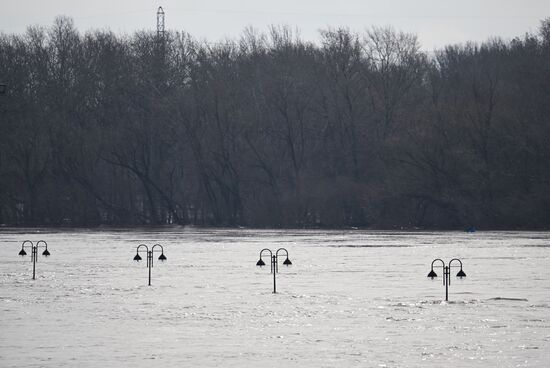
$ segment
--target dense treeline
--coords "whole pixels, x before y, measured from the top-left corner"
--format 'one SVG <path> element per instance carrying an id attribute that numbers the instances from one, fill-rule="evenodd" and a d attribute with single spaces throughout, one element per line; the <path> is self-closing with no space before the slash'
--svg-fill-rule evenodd
<path id="1" fill-rule="evenodd" d="M 550 228 L 550 20 L 543 21 L 539 33 L 511 40 L 451 46 L 430 54 L 421 51 L 416 36 L 378 27 L 359 35 L 341 28 L 322 31 L 320 44 L 304 43 L 287 28 L 273 27 L 266 35 L 247 30 L 239 40 L 214 45 L 192 39 L 188 34 L 168 32 L 163 38 L 146 31 L 123 37 L 104 30 L 80 34 L 69 18 L 59 17 L 50 29 L 29 28 L 25 35 L 0 35 L 0 82 L 7 85 L 6 93 L 0 96 L 0 225 L 89 225 L 188 224 L 286 227 L 327 226 L 461 228 L 472 226 L 487 228 Z"/>

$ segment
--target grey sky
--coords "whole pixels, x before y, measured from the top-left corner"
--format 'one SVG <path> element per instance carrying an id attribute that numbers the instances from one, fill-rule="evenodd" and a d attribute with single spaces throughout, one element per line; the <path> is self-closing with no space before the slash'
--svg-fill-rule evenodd
<path id="1" fill-rule="evenodd" d="M 330 26 L 346 26 L 353 30 L 360 31 L 372 25 L 390 25 L 398 29 L 418 34 L 423 47 L 428 50 L 450 43 L 485 40 L 489 37 L 498 36 L 508 39 L 529 32 L 535 32 L 541 20 L 550 16 L 550 0 L 454 0 L 388 0 L 384 1 L 358 0 L 279 0 L 275 1 L 255 0 L 99 0 L 87 1 L 65 0 L 0 0 L 0 31 L 11 33 L 23 33 L 28 25 L 50 25 L 57 14 L 72 16 L 77 27 L 83 31 L 93 28 L 108 28 L 118 33 L 128 33 L 142 29 L 154 29 L 156 25 L 156 8 L 163 5 L 166 13 L 166 29 L 184 30 L 199 38 L 205 38 L 214 41 L 227 37 L 237 37 L 247 25 L 264 31 L 271 24 L 284 24 L 299 27 L 303 39 L 318 40 L 318 30 Z"/>

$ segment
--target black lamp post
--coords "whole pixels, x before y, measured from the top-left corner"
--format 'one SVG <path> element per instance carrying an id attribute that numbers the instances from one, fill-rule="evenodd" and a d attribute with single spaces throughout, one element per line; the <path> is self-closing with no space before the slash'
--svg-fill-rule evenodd
<path id="1" fill-rule="evenodd" d="M 451 267 L 456 267 L 460 267 L 460 271 L 455 275 L 460 278 L 467 277 L 463 270 L 461 260 L 455 258 L 449 261 L 447 266 L 444 261 L 440 259 L 433 260 L 431 266 L 431 270 L 427 276 L 433 280 L 438 275 L 434 271 L 434 264 L 437 260 L 441 262 L 444 276 L 443 279 L 443 284 L 445 287 L 445 301 L 448 301 L 448 288 L 451 282 L 450 271 Z M 453 266 L 453 262 L 458 262 L 460 265 Z"/>
<path id="2" fill-rule="evenodd" d="M 20 256 L 26 256 L 27 254 L 25 248 L 31 248 L 31 260 L 33 264 L 33 274 L 32 279 L 35 280 L 36 270 L 36 264 L 38 256 L 38 249 L 42 247 L 45 248 L 41 255 L 48 257 L 50 254 L 47 247 L 48 247 L 46 242 L 42 240 L 38 241 L 36 245 L 31 241 L 27 240 L 22 243 L 22 247 L 19 253 Z M 29 244 L 26 243 L 31 243 Z"/>
<path id="3" fill-rule="evenodd" d="M 151 270 L 153 266 L 153 255 L 156 250 L 159 246 L 161 254 L 158 258 L 161 262 L 168 260 L 164 254 L 162 245 L 158 244 L 153 245 L 149 251 L 148 245 L 143 244 L 139 244 L 136 250 L 136 254 L 133 259 L 138 262 L 142 260 L 142 257 L 139 255 L 140 251 L 146 252 L 148 272 L 148 286 L 151 286 Z"/>
<path id="4" fill-rule="evenodd" d="M 275 252 L 275 256 L 270 249 L 265 248 L 260 251 L 260 258 L 256 265 L 260 267 L 267 265 L 263 262 L 262 257 L 263 252 L 269 252 L 271 261 L 271 272 L 273 275 L 273 293 L 276 293 L 276 275 L 278 272 L 278 256 L 280 251 L 285 251 L 286 258 L 283 264 L 287 266 L 293 265 L 289 258 L 288 251 L 284 248 L 280 248 Z"/>

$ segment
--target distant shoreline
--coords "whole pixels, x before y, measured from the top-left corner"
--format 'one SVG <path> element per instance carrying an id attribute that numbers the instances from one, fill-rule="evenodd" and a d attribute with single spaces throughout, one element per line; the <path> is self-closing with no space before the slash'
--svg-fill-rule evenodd
<path id="1" fill-rule="evenodd" d="M 471 232 L 465 229 L 451 228 L 429 228 L 407 227 L 392 228 L 374 227 L 260 227 L 238 226 L 218 226 L 196 225 L 150 225 L 128 226 L 108 225 L 84 226 L 50 226 L 0 225 L 0 232 L 12 230 L 22 230 L 26 229 L 33 230 L 45 230 L 68 231 L 72 230 L 76 231 L 89 230 L 93 231 L 112 230 L 128 231 L 135 230 L 190 230 L 194 229 L 201 230 L 237 230 L 294 231 L 331 231 L 388 232 L 457 232 L 474 234 L 478 232 L 549 232 L 550 228 L 484 228 Z"/>

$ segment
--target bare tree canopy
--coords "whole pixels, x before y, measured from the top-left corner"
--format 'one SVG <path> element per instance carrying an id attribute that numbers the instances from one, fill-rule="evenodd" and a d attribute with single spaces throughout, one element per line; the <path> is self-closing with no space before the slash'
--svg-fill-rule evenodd
<path id="1" fill-rule="evenodd" d="M 463 228 L 550 228 L 550 18 L 541 22 L 539 32 L 506 42 L 496 39 L 480 44 L 451 45 L 430 55 L 421 51 L 416 36 L 387 28 L 373 28 L 360 35 L 343 28 L 322 30 L 319 46 L 301 40 L 296 31 L 286 27 L 272 27 L 266 35 L 248 28 L 239 40 L 215 44 L 197 41 L 187 34 L 168 32 L 161 39 L 153 32 L 140 32 L 130 36 L 118 36 L 107 30 L 79 34 L 70 18 L 59 17 L 50 28 L 29 28 L 25 35 L 0 35 L 0 84 L 6 87 L 0 98 L 0 224 L 33 226 L 44 225 L 94 226 L 99 225 L 188 224 L 226 226 L 288 227 Z"/>

